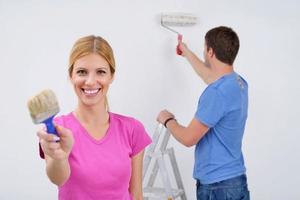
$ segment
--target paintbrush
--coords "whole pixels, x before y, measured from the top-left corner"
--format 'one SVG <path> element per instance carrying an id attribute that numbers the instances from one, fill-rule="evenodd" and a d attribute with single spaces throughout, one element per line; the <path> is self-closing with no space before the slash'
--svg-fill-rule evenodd
<path id="1" fill-rule="evenodd" d="M 59 112 L 59 107 L 57 99 L 53 91 L 49 89 L 42 91 L 36 95 L 29 99 L 27 104 L 33 123 L 38 124 L 42 123 L 46 124 L 47 132 L 55 135 L 58 136 L 57 132 L 54 126 L 53 121 L 54 116 Z M 40 145 L 39 144 L 40 150 L 40 155 L 43 159 L 44 158 L 44 154 L 42 150 Z"/>

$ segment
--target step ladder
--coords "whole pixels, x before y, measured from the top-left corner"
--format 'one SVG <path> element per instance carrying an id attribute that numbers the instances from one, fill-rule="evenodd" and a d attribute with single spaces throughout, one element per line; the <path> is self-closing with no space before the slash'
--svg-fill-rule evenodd
<path id="1" fill-rule="evenodd" d="M 159 199 L 160 200 L 174 200 L 176 199 L 187 200 L 179 170 L 175 156 L 174 149 L 172 148 L 166 148 L 170 137 L 170 133 L 162 124 L 158 124 L 152 137 L 152 143 L 146 150 L 144 158 L 143 169 L 143 195 L 145 200 Z M 166 156 L 170 157 L 169 158 L 173 173 L 176 182 L 177 188 L 172 188 L 168 170 L 166 164 L 167 161 Z M 160 176 L 163 187 L 155 187 L 154 184 L 159 171 Z"/>

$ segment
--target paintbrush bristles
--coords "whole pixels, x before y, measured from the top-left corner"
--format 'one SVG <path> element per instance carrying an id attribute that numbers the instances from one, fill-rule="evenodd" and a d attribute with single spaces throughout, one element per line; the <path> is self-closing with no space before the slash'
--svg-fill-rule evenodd
<path id="1" fill-rule="evenodd" d="M 48 89 L 44 90 L 29 100 L 27 105 L 30 112 L 31 117 L 34 123 L 38 124 L 49 118 L 53 116 L 59 112 L 59 107 L 57 99 L 53 91 Z"/>

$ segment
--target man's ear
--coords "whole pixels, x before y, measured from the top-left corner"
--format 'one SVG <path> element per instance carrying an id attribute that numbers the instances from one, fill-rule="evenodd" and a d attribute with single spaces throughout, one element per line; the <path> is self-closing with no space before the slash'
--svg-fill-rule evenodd
<path id="1" fill-rule="evenodd" d="M 212 48 L 210 47 L 208 50 L 207 55 L 208 53 L 209 57 L 212 57 L 214 54 L 214 52 Z"/>

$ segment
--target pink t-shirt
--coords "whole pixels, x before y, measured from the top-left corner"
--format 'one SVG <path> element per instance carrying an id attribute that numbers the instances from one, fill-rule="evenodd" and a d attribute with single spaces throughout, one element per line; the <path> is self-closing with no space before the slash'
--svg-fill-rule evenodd
<path id="1" fill-rule="evenodd" d="M 136 119 L 109 112 L 109 127 L 104 137 L 99 140 L 97 140 L 90 136 L 86 130 L 72 113 L 55 118 L 56 123 L 72 131 L 74 139 L 74 143 L 72 151 L 69 157 L 69 161 L 71 169 L 71 175 L 65 184 L 59 188 L 59 200 L 132 200 L 129 190 L 129 184 L 131 176 L 131 158 L 142 150 L 152 142 L 141 123 Z"/>

